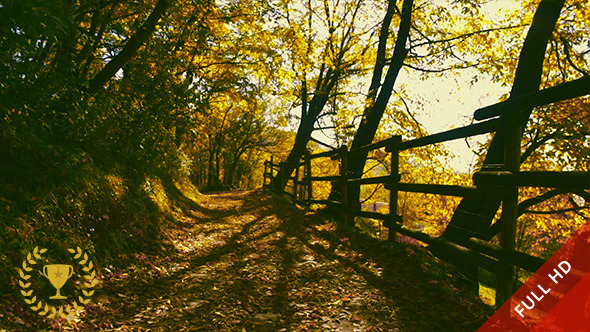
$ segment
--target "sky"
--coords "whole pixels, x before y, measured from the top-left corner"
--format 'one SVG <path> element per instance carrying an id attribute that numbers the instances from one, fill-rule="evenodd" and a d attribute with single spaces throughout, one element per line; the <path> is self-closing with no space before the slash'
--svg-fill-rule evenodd
<path id="1" fill-rule="evenodd" d="M 425 129 L 428 134 L 434 134 L 467 125 L 474 122 L 473 113 L 479 108 L 499 102 L 502 95 L 509 91 L 509 87 L 502 87 L 498 84 L 494 84 L 489 80 L 481 79 L 476 83 L 470 84 L 471 75 L 466 72 L 463 76 L 448 78 L 443 77 L 437 78 L 431 78 L 421 82 L 407 77 L 407 73 L 400 74 L 400 78 L 414 95 L 423 101 L 422 109 L 417 111 L 415 116 Z M 449 166 L 457 171 L 471 173 L 476 157 L 472 150 L 477 148 L 477 143 L 484 143 L 490 135 L 481 135 L 469 139 L 469 147 L 465 140 L 461 139 L 448 142 L 443 144 L 455 157 L 448 160 Z"/>

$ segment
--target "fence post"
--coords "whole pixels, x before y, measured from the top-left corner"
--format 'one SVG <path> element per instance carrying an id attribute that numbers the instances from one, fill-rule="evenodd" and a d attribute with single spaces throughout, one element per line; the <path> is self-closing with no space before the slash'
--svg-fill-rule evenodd
<path id="1" fill-rule="evenodd" d="M 285 162 L 281 161 L 279 164 L 279 168 L 280 178 L 279 177 L 281 188 L 281 193 L 284 193 L 285 191 L 286 182 L 285 169 Z"/>
<path id="2" fill-rule="evenodd" d="M 304 161 L 305 165 L 304 167 L 305 171 L 304 172 L 304 182 L 306 183 L 307 191 L 306 203 L 308 207 L 310 203 L 311 202 L 309 201 L 313 199 L 313 192 L 312 183 L 311 176 L 312 178 L 311 157 L 311 153 L 307 149 L 304 155 Z"/>
<path id="3" fill-rule="evenodd" d="M 268 160 L 266 160 L 265 159 L 264 164 L 263 181 L 262 188 L 265 188 L 267 186 L 266 181 L 267 183 L 268 172 L 267 174 L 268 164 Z"/>
<path id="4" fill-rule="evenodd" d="M 352 217 L 354 221 L 354 217 L 347 213 L 345 210 L 349 208 L 348 195 L 348 152 L 347 148 L 344 144 L 340 149 L 341 151 L 339 152 L 341 160 L 340 167 L 341 196 L 341 203 L 343 208 L 344 226 L 348 227 L 352 226 L 350 219 Z"/>
<path id="5" fill-rule="evenodd" d="M 386 226 L 388 229 L 388 241 L 395 241 L 397 233 L 395 231 L 395 227 L 394 223 L 398 223 L 398 184 L 400 179 L 399 170 L 399 145 L 401 142 L 401 135 L 397 135 L 392 137 L 392 141 L 387 148 L 390 153 L 391 160 L 390 173 L 390 179 L 391 183 L 389 199 L 389 214 L 390 220 L 387 221 Z"/>
<path id="6" fill-rule="evenodd" d="M 518 214 L 518 186 L 505 186 L 502 201 L 501 228 L 499 238 L 500 246 L 506 250 L 511 251 L 515 249 L 516 230 Z M 515 174 L 519 172 L 520 164 L 521 126 L 521 121 L 522 113 L 519 111 L 507 118 L 506 123 L 506 134 L 504 152 L 504 170 Z M 514 273 L 513 268 L 510 264 L 506 263 L 507 267 L 507 272 L 497 274 L 496 306 L 500 306 L 513 295 L 513 285 Z"/>
<path id="7" fill-rule="evenodd" d="M 300 166 L 298 161 L 295 165 L 295 173 L 293 183 L 293 202 L 296 203 L 298 202 L 299 175 L 299 170 Z"/>
<path id="8" fill-rule="evenodd" d="M 271 155 L 270 160 L 270 180 L 269 187 L 270 185 L 270 190 L 273 191 L 274 187 L 273 188 L 274 176 L 274 157 L 275 156 Z"/>

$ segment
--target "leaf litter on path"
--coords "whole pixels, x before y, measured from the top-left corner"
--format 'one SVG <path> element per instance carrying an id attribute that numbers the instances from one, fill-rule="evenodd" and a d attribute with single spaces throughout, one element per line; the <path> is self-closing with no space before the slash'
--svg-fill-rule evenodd
<path id="1" fill-rule="evenodd" d="M 163 256 L 142 255 L 141 264 L 125 272 L 128 278 L 121 278 L 122 272 L 106 278 L 104 288 L 112 294 L 118 294 L 91 306 L 76 329 L 87 331 L 100 330 L 127 331 L 441 331 L 475 331 L 487 318 L 492 311 L 467 293 L 456 289 L 455 279 L 447 275 L 433 275 L 424 265 L 438 264 L 423 249 L 406 244 L 394 244 L 338 230 L 327 215 L 321 212 L 304 212 L 284 201 L 261 191 L 215 193 L 201 206 L 202 210 L 189 212 L 185 218 L 199 217 L 177 229 L 170 229 L 168 237 L 176 249 Z"/>

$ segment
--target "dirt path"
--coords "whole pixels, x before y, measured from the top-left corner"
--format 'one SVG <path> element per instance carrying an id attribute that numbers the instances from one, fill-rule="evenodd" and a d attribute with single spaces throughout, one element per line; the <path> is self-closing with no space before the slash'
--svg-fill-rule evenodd
<path id="1" fill-rule="evenodd" d="M 407 245 L 397 245 L 376 241 L 360 235 L 336 231 L 325 215 L 297 210 L 288 203 L 259 191 L 222 193 L 213 195 L 200 207 L 188 212 L 184 219 L 184 226 L 173 233 L 172 241 L 177 249 L 165 256 L 140 256 L 138 266 L 124 273 L 115 273 L 106 279 L 102 289 L 109 289 L 108 294 L 98 296 L 96 305 L 91 307 L 83 324 L 78 327 L 82 330 L 149 331 L 407 331 L 476 330 L 491 312 L 476 300 L 451 285 L 446 274 L 423 250 Z"/>

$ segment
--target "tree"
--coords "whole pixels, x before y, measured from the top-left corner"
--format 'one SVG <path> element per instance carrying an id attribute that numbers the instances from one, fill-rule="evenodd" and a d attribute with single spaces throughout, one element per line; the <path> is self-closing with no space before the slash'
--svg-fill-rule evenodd
<path id="1" fill-rule="evenodd" d="M 394 0 L 390 0 L 381 27 L 377 52 L 373 73 L 366 100 L 362 119 L 352 142 L 351 149 L 358 148 L 371 143 L 374 137 L 392 93 L 395 82 L 408 52 L 406 45 L 410 30 L 413 0 L 404 0 L 400 16 L 400 24 L 392 56 L 387 60 L 386 50 L 390 32 L 390 25 L 395 12 L 399 12 Z M 349 172 L 354 176 L 361 177 L 367 157 L 367 153 L 362 153 L 349 161 Z M 355 186 L 349 186 L 349 201 L 358 206 L 360 190 L 360 185 Z M 386 64 L 388 69 L 382 83 L 382 75 Z"/>
<path id="2" fill-rule="evenodd" d="M 546 47 L 565 1 L 549 1 L 545 0 L 540 3 L 522 48 L 510 96 L 513 98 L 539 89 L 543 67 Z M 465 198 L 460 203 L 443 236 L 459 243 L 466 241 L 473 233 L 485 235 L 500 204 L 498 200 L 476 200 L 469 198 Z M 492 140 L 482 165 L 504 164 L 504 131 L 498 131 Z M 525 126 L 533 109 L 522 110 L 522 125 Z"/>
<path id="3" fill-rule="evenodd" d="M 401 128 L 396 131 L 406 137 L 419 137 L 426 134 L 414 116 L 415 111 L 410 110 L 404 96 L 403 87 L 394 92 L 394 87 L 401 70 L 405 69 L 412 75 L 424 78 L 428 75 L 451 75 L 467 68 L 474 68 L 481 73 L 486 73 L 498 66 L 493 57 L 495 50 L 490 43 L 494 36 L 519 27 L 514 25 L 498 25 L 488 21 L 479 13 L 477 4 L 473 2 L 447 4 L 424 2 L 417 8 L 413 8 L 413 2 L 404 0 L 401 11 L 394 1 L 388 1 L 389 5 L 381 26 L 372 75 L 365 99 L 363 114 L 350 148 L 355 149 L 373 142 L 379 129 L 389 128 L 387 121 L 383 120 L 383 116 L 388 110 L 399 123 Z M 349 171 L 354 178 L 362 176 L 368 153 L 362 153 L 354 157 L 349 164 Z M 360 191 L 358 185 L 349 187 L 349 203 L 358 204 Z M 473 59 L 472 50 L 467 45 L 475 45 L 486 50 L 478 54 L 479 59 Z M 393 34 L 392 19 L 397 19 L 399 23 L 396 36 Z M 337 199 L 337 184 L 331 194 L 332 200 Z M 391 104 L 390 99 L 396 91 L 396 104 Z M 431 151 L 432 156 L 441 151 L 438 147 L 436 151 Z M 393 48 L 387 45 L 394 41 Z M 388 55 L 390 48 L 392 54 Z"/>
<path id="4" fill-rule="evenodd" d="M 304 14 L 296 18 L 291 18 L 292 12 L 285 2 L 286 20 L 289 26 L 287 37 L 293 41 L 290 46 L 291 58 L 290 60 L 294 74 L 300 84 L 297 95 L 300 100 L 301 113 L 300 120 L 294 144 L 285 162 L 285 167 L 280 171 L 285 173 L 277 176 L 289 176 L 303 155 L 314 131 L 319 129 L 315 126 L 321 117 L 328 114 L 322 114 L 328 101 L 336 92 L 337 84 L 356 71 L 352 68 L 355 64 L 356 56 L 365 52 L 360 50 L 357 54 L 353 54 L 353 48 L 358 46 L 359 38 L 364 32 L 357 32 L 355 25 L 358 16 L 362 8 L 362 1 L 351 1 L 344 4 L 332 3 L 328 0 L 324 0 L 317 5 L 311 1 L 307 2 Z M 324 25 L 324 29 L 314 27 L 314 17 L 322 17 L 320 25 Z M 283 190 L 282 183 L 277 182 L 273 183 L 275 190 Z M 319 65 L 314 68 L 314 62 Z"/>

